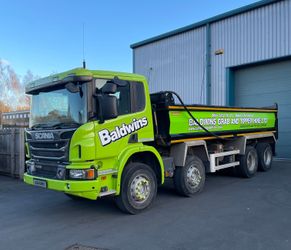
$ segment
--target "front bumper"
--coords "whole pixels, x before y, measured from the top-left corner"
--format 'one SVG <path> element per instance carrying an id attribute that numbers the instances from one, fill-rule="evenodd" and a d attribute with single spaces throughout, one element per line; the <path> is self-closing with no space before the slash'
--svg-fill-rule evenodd
<path id="1" fill-rule="evenodd" d="M 96 180 L 89 180 L 91 181 L 83 180 L 77 180 L 79 181 L 71 180 L 57 180 L 34 176 L 33 176 L 26 173 L 24 175 L 24 182 L 31 185 L 34 185 L 33 179 L 43 180 L 46 181 L 47 185 L 47 189 L 59 191 L 89 199 L 96 200 L 99 194 L 100 188 L 100 181 Z"/>

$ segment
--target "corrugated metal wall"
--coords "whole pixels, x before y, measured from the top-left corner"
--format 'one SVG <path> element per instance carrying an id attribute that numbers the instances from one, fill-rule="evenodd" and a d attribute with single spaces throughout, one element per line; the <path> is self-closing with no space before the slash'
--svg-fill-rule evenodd
<path id="1" fill-rule="evenodd" d="M 284 56 L 291 55 L 291 0 L 284 0 L 215 22 L 210 24 L 211 34 L 211 84 L 212 92 L 211 96 L 212 104 L 222 105 L 226 104 L 226 67 L 235 66 Z M 174 90 L 181 94 L 186 103 L 206 103 L 206 71 L 206 27 L 201 27 L 194 30 L 148 44 L 134 49 L 134 68 L 136 73 L 142 74 L 149 78 L 150 86 L 150 91 L 169 90 Z M 223 49 L 225 54 L 219 55 L 214 55 L 217 49 Z"/>
<path id="2" fill-rule="evenodd" d="M 211 75 L 212 87 L 212 94 L 211 98 L 213 104 L 225 104 L 226 95 L 225 82 L 226 75 L 225 70 L 226 67 L 235 66 L 248 63 L 271 59 L 288 55 L 291 55 L 291 0 L 282 1 L 269 5 L 235 16 L 225 19 L 215 23 L 211 24 L 211 55 L 212 71 Z M 219 49 L 224 49 L 224 55 L 215 55 L 215 51 Z"/>
<path id="3" fill-rule="evenodd" d="M 194 100 L 199 103 L 205 103 L 206 90 L 205 86 L 206 50 L 206 30 L 205 26 L 200 28 L 172 37 L 134 49 L 134 61 L 135 73 L 141 74 L 147 77 L 149 82 L 150 91 L 155 92 L 163 90 L 172 90 L 180 94 L 186 103 L 193 103 Z"/>

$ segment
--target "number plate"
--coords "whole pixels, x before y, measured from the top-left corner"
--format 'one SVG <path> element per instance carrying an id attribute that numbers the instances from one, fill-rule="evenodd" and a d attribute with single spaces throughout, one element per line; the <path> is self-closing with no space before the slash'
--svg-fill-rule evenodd
<path id="1" fill-rule="evenodd" d="M 37 179 L 33 179 L 33 184 L 36 186 L 44 188 L 47 188 L 47 182 L 44 180 Z"/>

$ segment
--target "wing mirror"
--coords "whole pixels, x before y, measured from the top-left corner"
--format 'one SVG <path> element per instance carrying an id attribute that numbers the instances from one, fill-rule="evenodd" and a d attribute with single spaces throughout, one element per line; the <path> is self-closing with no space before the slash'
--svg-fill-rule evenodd
<path id="1" fill-rule="evenodd" d="M 116 96 L 106 94 L 104 95 L 99 96 L 98 100 L 99 106 L 99 112 L 100 116 L 99 123 L 103 123 L 106 120 L 113 119 L 117 117 L 118 115 L 117 104 L 117 100 Z"/>
<path id="2" fill-rule="evenodd" d="M 102 88 L 102 93 L 107 94 L 115 94 L 117 90 L 117 86 L 114 82 L 110 81 L 107 81 L 105 85 Z"/>
<path id="3" fill-rule="evenodd" d="M 99 119 L 99 123 L 104 123 L 105 120 L 113 119 L 117 117 L 118 115 L 117 102 L 117 98 L 114 94 L 116 93 L 117 89 L 117 85 L 112 81 L 107 81 L 105 85 L 102 88 L 102 90 L 93 96 L 97 98 L 97 107 Z"/>

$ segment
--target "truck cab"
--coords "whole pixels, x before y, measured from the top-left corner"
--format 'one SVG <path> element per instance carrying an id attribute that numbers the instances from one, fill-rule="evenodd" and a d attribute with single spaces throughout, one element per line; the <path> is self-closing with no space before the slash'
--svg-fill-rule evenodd
<path id="1" fill-rule="evenodd" d="M 31 108 L 30 125 L 26 132 L 26 144 L 28 160 L 26 166 L 27 171 L 23 178 L 26 183 L 54 190 L 61 191 L 73 198 L 86 198 L 94 200 L 101 196 L 112 195 L 119 196 L 122 184 L 121 179 L 126 178 L 124 169 L 131 164 L 138 173 L 129 175 L 134 178 L 130 188 L 135 190 L 125 199 L 131 199 L 135 206 L 128 208 L 124 208 L 126 201 L 119 201 L 120 206 L 125 210 L 139 210 L 147 206 L 155 196 L 157 185 L 163 183 L 164 179 L 163 163 L 161 157 L 155 148 L 144 143 L 154 141 L 154 134 L 150 98 L 145 78 L 139 75 L 105 71 L 92 71 L 85 69 L 75 69 L 70 71 L 38 80 L 29 84 L 26 88 L 26 93 L 31 95 Z M 150 179 L 154 179 L 154 185 L 150 183 Z"/>

